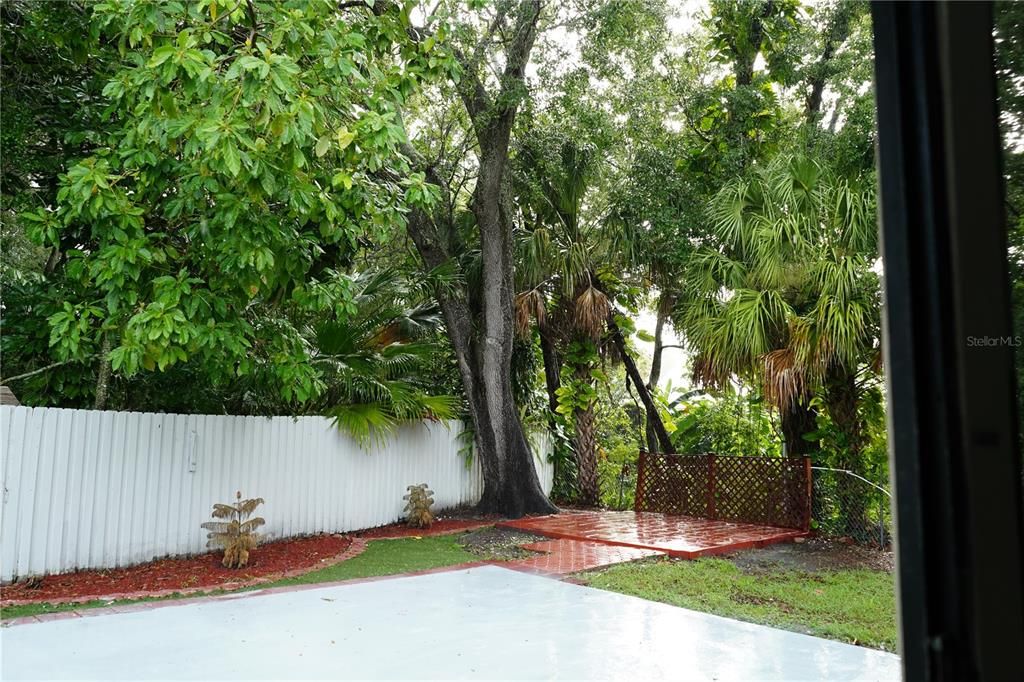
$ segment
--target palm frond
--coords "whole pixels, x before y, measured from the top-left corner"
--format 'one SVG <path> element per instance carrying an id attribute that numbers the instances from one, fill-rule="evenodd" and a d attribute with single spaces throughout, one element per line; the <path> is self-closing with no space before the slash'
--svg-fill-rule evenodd
<path id="1" fill-rule="evenodd" d="M 327 410 L 326 415 L 331 418 L 334 425 L 349 434 L 363 447 L 372 442 L 382 443 L 392 431 L 396 425 L 396 420 L 387 410 L 377 403 L 339 405 Z"/>
<path id="2" fill-rule="evenodd" d="M 536 288 L 517 294 L 514 301 L 515 323 L 517 333 L 523 338 L 528 337 L 532 326 L 531 320 L 536 320 L 538 325 L 543 325 L 545 320 L 545 300 L 543 294 Z"/>
<path id="3" fill-rule="evenodd" d="M 596 340 L 600 337 L 605 327 L 610 310 L 610 302 L 605 294 L 592 286 L 588 286 L 575 299 L 573 309 L 575 326 L 581 331 L 592 339 Z"/>
<path id="4" fill-rule="evenodd" d="M 763 387 L 765 398 L 782 410 L 807 398 L 809 388 L 804 372 L 804 367 L 799 361 L 792 349 L 785 348 L 772 351 L 762 356 L 762 365 L 764 378 Z"/>

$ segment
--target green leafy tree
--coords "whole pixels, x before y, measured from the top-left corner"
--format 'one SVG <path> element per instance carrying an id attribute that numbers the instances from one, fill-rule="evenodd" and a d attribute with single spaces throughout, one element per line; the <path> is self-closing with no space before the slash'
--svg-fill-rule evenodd
<path id="1" fill-rule="evenodd" d="M 342 321 L 355 313 L 350 279 L 343 270 L 361 238 L 383 238 L 408 204 L 429 200 L 423 176 L 408 172 L 398 151 L 405 134 L 395 111 L 422 80 L 447 68 L 409 40 L 407 12 L 375 13 L 330 2 L 156 2 L 127 0 L 90 5 L 91 21 L 118 50 L 120 66 L 103 87 L 110 124 L 84 157 L 70 164 L 52 204 L 25 216 L 37 241 L 59 251 L 59 275 L 66 289 L 49 317 L 49 344 L 55 360 L 96 365 L 95 406 L 104 406 L 111 372 L 129 376 L 142 371 L 161 371 L 191 360 L 213 384 L 227 382 L 262 369 L 272 370 L 284 398 L 303 402 L 315 398 L 321 383 L 300 330 L 287 321 L 311 314 L 329 314 Z"/>
<path id="2" fill-rule="evenodd" d="M 525 2 L 500 2 L 491 6 L 473 5 L 470 11 L 444 2 L 423 26 L 412 31 L 422 50 L 431 50 L 441 29 L 448 35 L 446 54 L 452 55 L 459 67 L 458 82 L 443 86 L 439 96 L 448 106 L 437 108 L 423 102 L 423 118 L 432 124 L 418 142 L 421 148 L 406 147 L 406 152 L 438 192 L 433 206 L 413 209 L 407 216 L 407 229 L 427 269 L 452 266 L 465 284 L 437 294 L 449 340 L 455 355 L 470 417 L 476 453 L 482 464 L 484 488 L 478 509 L 517 516 L 527 513 L 549 513 L 556 510 L 541 490 L 513 392 L 512 361 L 515 346 L 513 232 L 515 216 L 510 203 L 508 165 L 512 133 L 520 105 L 527 96 L 526 71 L 539 29 L 552 19 L 540 0 Z"/>
<path id="3" fill-rule="evenodd" d="M 759 396 L 729 390 L 713 395 L 696 396 L 672 406 L 676 429 L 673 434 L 673 438 L 681 452 L 697 454 L 710 453 L 733 456 L 767 455 L 771 456 L 780 454 L 780 445 L 771 413 Z"/>
<path id="4" fill-rule="evenodd" d="M 0 290 L 3 296 L 1 350 L 4 361 L 4 378 L 14 380 L 13 387 L 27 404 L 38 403 L 40 395 L 58 394 L 72 405 L 90 405 L 95 381 L 94 367 L 58 361 L 49 351 L 49 331 L 44 319 L 59 310 L 64 298 L 78 296 L 75 287 L 57 274 L 63 250 L 72 246 L 70 239 L 65 239 L 60 248 L 49 248 L 30 239 L 31 225 L 20 214 L 55 204 L 61 176 L 72 160 L 87 153 L 108 125 L 102 114 L 106 104 L 101 92 L 116 62 L 116 48 L 100 42 L 88 8 L 80 3 L 14 0 L 0 4 L 0 23 L 4 38 L 0 43 L 0 81 L 0 219 Z"/>

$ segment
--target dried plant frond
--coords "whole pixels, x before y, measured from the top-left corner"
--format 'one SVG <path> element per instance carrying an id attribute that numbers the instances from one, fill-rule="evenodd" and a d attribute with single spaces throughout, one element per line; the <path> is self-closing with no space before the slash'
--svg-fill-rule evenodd
<path id="1" fill-rule="evenodd" d="M 577 328 L 592 339 L 597 340 L 602 334 L 610 312 L 610 304 L 606 295 L 593 286 L 589 286 L 576 297 L 574 304 L 574 320 Z"/>
<path id="2" fill-rule="evenodd" d="M 808 387 L 803 364 L 799 362 L 793 349 L 786 348 L 769 352 L 762 356 L 762 363 L 764 374 L 764 387 L 765 397 L 780 409 L 784 409 L 806 398 L 808 391 Z"/>
<path id="3" fill-rule="evenodd" d="M 515 325 L 517 333 L 524 338 L 528 337 L 531 329 L 531 318 L 536 320 L 538 325 L 543 325 L 545 318 L 545 305 L 544 296 L 536 288 L 528 291 L 517 294 L 514 301 L 515 319 Z"/>
<path id="4" fill-rule="evenodd" d="M 223 504 L 214 504 L 212 515 L 215 518 L 230 518 L 235 512 L 235 508 L 231 505 Z"/>
<path id="5" fill-rule="evenodd" d="M 407 503 L 404 510 L 407 518 L 407 525 L 416 528 L 430 528 L 435 518 L 430 506 L 434 503 L 433 491 L 429 489 L 426 483 L 407 486 L 408 494 L 402 497 Z"/>
<path id="6" fill-rule="evenodd" d="M 201 524 L 202 528 L 210 531 L 207 544 L 207 548 L 221 548 L 225 551 L 221 564 L 230 568 L 240 568 L 247 564 L 250 551 L 259 544 L 259 535 L 253 531 L 266 523 L 262 517 L 248 518 L 258 506 L 264 502 L 263 498 L 241 499 L 240 490 L 236 495 L 236 501 L 234 505 L 222 504 L 214 504 L 212 514 L 214 518 L 231 519 L 227 521 L 212 521 Z"/>
<path id="7" fill-rule="evenodd" d="M 243 516 L 248 516 L 255 510 L 258 505 L 264 503 L 264 498 L 254 498 L 242 502 L 239 508 Z"/>
<path id="8" fill-rule="evenodd" d="M 728 383 L 729 377 L 729 373 L 722 370 L 714 361 L 711 356 L 704 354 L 700 354 L 694 359 L 691 372 L 693 381 L 700 386 L 707 388 L 720 389 L 725 387 Z"/>
<path id="9" fill-rule="evenodd" d="M 265 520 L 261 517 L 257 517 L 246 521 L 241 524 L 240 529 L 240 533 L 248 533 L 265 524 Z"/>
<path id="10" fill-rule="evenodd" d="M 884 355 L 881 346 L 879 346 L 872 355 L 870 363 L 870 367 L 875 374 L 881 375 L 884 368 Z"/>

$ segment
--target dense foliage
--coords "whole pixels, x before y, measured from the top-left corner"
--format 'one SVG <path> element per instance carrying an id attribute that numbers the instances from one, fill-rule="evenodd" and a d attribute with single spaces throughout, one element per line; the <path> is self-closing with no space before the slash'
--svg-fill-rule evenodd
<path id="1" fill-rule="evenodd" d="M 184 394 L 201 409 L 265 412 L 306 410 L 329 401 L 366 406 L 380 399 L 393 405 L 390 416 L 422 416 L 409 395 L 370 377 L 399 370 L 425 347 L 383 348 L 368 337 L 398 323 L 402 310 L 386 319 L 353 266 L 362 252 L 394 237 L 407 206 L 429 196 L 421 175 L 410 173 L 397 147 L 406 139 L 395 113 L 420 84 L 448 67 L 426 47 L 409 44 L 405 13 L 340 12 L 332 2 L 149 2 L 128 0 L 87 5 L 34 2 L 5 5 L 5 21 L 17 25 L 15 45 L 4 66 L 21 90 L 46 100 L 53 125 L 39 126 L 37 101 L 5 97 L 5 184 L 13 208 L 32 207 L 16 216 L 5 210 L 5 227 L 49 251 L 44 268 L 23 267 L 23 259 L 5 262 L 4 356 L 6 376 L 45 360 L 62 364 L 61 369 L 28 377 L 16 387 L 27 402 L 193 410 L 159 400 L 158 394 L 197 384 Z M 46 155 L 39 133 L 77 146 Z M 64 66 L 36 74 L 29 67 L 36 59 Z M 354 344 L 379 353 L 376 366 L 363 354 L 356 359 Z M 212 388 L 220 403 L 200 397 Z M 107 401 L 113 375 L 115 395 Z"/>
<path id="2" fill-rule="evenodd" d="M 0 229 L 4 379 L 26 404 L 191 412 L 328 415 L 366 444 L 381 439 L 398 421 L 461 416 L 487 481 L 485 504 L 518 512 L 551 510 L 536 484 L 526 430 L 549 429 L 555 436 L 557 498 L 628 507 L 638 450 L 804 455 L 881 480 L 885 478 L 878 251 L 875 241 L 874 117 L 870 16 L 864 3 L 758 0 L 687 5 L 660 0 L 530 1 L 112 0 L 90 3 L 11 0 L 3 4 L 2 208 Z M 1021 5 L 999 3 L 996 30 L 1015 288 L 1022 279 Z M 664 362 L 672 345 L 685 351 L 686 371 Z"/>

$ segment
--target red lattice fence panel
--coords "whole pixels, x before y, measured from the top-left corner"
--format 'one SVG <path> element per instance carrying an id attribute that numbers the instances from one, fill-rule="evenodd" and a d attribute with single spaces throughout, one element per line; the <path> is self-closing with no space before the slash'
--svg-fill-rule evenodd
<path id="1" fill-rule="evenodd" d="M 720 520 L 751 523 L 808 530 L 810 526 L 811 477 L 809 457 L 756 457 L 701 455 L 666 455 L 641 452 L 639 461 L 635 507 L 636 511 L 650 511 Z"/>

